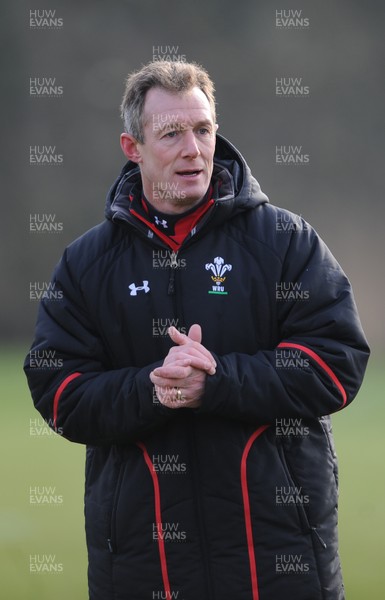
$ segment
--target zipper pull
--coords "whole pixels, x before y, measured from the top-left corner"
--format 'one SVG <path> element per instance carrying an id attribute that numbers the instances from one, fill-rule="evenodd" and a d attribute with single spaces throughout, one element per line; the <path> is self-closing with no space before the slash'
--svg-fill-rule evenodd
<path id="1" fill-rule="evenodd" d="M 310 527 L 311 530 L 316 536 L 323 547 L 325 550 L 327 547 L 327 545 L 322 538 L 318 532 L 317 528 L 315 527 Z"/>
<path id="2" fill-rule="evenodd" d="M 108 546 L 109 550 L 109 552 L 113 554 L 114 552 L 112 544 L 111 539 L 107 539 Z"/>
<path id="3" fill-rule="evenodd" d="M 170 265 L 172 269 L 174 269 L 178 267 L 177 254 L 177 253 L 173 251 L 170 256 L 171 260 Z"/>
<path id="4" fill-rule="evenodd" d="M 175 271 L 178 267 L 177 254 L 178 253 L 173 251 L 170 255 L 170 275 L 168 287 L 168 295 L 174 295 L 175 293 Z"/>

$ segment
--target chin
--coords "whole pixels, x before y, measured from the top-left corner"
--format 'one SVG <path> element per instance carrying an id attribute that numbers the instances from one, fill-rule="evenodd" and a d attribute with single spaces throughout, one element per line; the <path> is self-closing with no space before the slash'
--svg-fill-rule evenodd
<path id="1" fill-rule="evenodd" d="M 187 207 L 191 206 L 196 203 L 198 203 L 203 196 L 195 196 L 187 195 L 183 197 L 175 197 L 171 203 L 175 206 Z"/>
<path id="2" fill-rule="evenodd" d="M 179 195 L 176 200 L 177 201 L 179 200 L 181 204 L 190 204 L 199 202 L 203 198 L 207 191 L 209 186 L 201 189 L 191 190 L 183 190 Z"/>

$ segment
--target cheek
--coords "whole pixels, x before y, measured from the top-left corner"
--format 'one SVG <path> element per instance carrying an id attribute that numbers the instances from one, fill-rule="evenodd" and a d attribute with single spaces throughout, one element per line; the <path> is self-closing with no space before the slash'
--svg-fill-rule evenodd
<path id="1" fill-rule="evenodd" d="M 155 169 L 166 169 L 171 165 L 173 157 L 172 156 L 170 152 L 167 152 L 163 149 L 158 149 L 160 150 L 154 152 L 152 159 L 152 163 Z"/>
<path id="2" fill-rule="evenodd" d="M 208 162 L 213 162 L 215 150 L 215 140 L 211 141 L 211 140 L 206 144 L 205 145 L 203 151 L 205 158 Z"/>
<path id="3" fill-rule="evenodd" d="M 157 153 L 156 151 L 147 156 L 143 163 L 143 166 L 148 173 L 155 174 L 162 170 L 164 166 L 161 153 Z"/>
<path id="4" fill-rule="evenodd" d="M 211 170 L 213 169 L 214 155 L 211 153 L 206 153 L 205 160 L 207 167 Z"/>

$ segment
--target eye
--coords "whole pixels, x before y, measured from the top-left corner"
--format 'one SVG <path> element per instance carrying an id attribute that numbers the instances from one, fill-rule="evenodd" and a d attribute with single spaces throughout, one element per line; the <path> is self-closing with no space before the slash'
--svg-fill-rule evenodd
<path id="1" fill-rule="evenodd" d="M 201 127 L 198 129 L 198 133 L 202 135 L 210 134 L 211 132 L 211 130 L 207 127 Z"/>
<path id="2" fill-rule="evenodd" d="M 179 131 L 173 130 L 168 132 L 161 137 L 166 138 L 167 138 L 171 139 L 177 136 L 178 132 Z"/>

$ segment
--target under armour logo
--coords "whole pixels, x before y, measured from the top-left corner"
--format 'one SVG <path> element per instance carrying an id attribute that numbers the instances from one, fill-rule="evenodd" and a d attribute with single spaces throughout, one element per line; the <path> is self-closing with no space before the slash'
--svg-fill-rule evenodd
<path id="1" fill-rule="evenodd" d="M 130 290 L 130 295 L 132 296 L 136 296 L 138 291 L 143 291 L 147 294 L 150 290 L 150 288 L 148 284 L 149 282 L 145 279 L 142 286 L 136 286 L 135 283 L 131 283 L 128 287 Z"/>
<path id="2" fill-rule="evenodd" d="M 164 229 L 165 228 L 168 228 L 168 224 L 166 219 L 161 220 L 157 217 L 159 216 L 155 216 L 154 218 L 156 225 L 162 225 Z"/>

